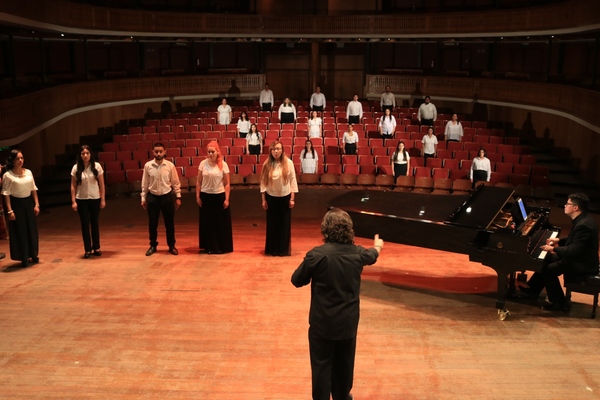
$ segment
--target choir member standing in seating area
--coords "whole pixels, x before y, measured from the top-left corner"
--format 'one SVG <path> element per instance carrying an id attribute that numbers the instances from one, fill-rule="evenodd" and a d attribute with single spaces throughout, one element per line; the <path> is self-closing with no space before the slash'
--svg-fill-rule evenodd
<path id="1" fill-rule="evenodd" d="M 256 124 L 251 124 L 250 128 L 250 132 L 246 136 L 246 153 L 250 155 L 258 155 L 262 154 L 262 146 L 263 140 L 262 135 L 258 132 Z"/>
<path id="2" fill-rule="evenodd" d="M 430 102 L 430 97 L 426 95 L 425 99 L 425 103 L 421 104 L 418 110 L 417 117 L 421 125 L 428 126 L 433 126 L 437 118 L 437 110 L 434 104 Z"/>
<path id="3" fill-rule="evenodd" d="M 351 390 L 353 386 L 356 344 L 360 310 L 360 296 L 361 276 L 364 266 L 374 264 L 383 248 L 384 243 L 376 233 L 374 237 L 373 247 L 368 249 L 354 244 L 353 224 L 349 214 L 339 209 L 334 208 L 327 212 L 321 223 L 321 231 L 325 243 L 307 252 L 302 262 L 292 275 L 291 282 L 296 288 L 311 284 L 311 295 L 308 338 L 312 378 L 312 399 L 319 400 L 337 400 L 352 400 Z"/>
<path id="4" fill-rule="evenodd" d="M 475 188 L 478 181 L 485 181 L 489 182 L 491 177 L 491 165 L 490 160 L 486 157 L 486 153 L 485 149 L 481 148 L 478 153 L 477 157 L 473 159 L 470 172 L 470 179 L 473 184 L 473 188 Z"/>
<path id="5" fill-rule="evenodd" d="M 232 108 L 227 104 L 227 100 L 228 99 L 224 98 L 222 100 L 222 104 L 219 106 L 217 110 L 218 114 L 218 120 L 219 124 L 224 125 L 230 124 L 232 120 Z"/>
<path id="6" fill-rule="evenodd" d="M 322 119 L 319 117 L 317 111 L 312 111 L 311 116 L 308 122 L 309 129 L 308 136 L 310 138 L 318 138 L 322 137 L 323 125 Z"/>
<path id="7" fill-rule="evenodd" d="M 237 123 L 237 133 L 238 137 L 243 138 L 245 138 L 248 133 L 250 129 L 251 124 L 246 111 L 242 111 Z"/>
<path id="8" fill-rule="evenodd" d="M 396 106 L 396 103 L 394 94 L 390 91 L 391 89 L 389 85 L 385 87 L 385 91 L 381 96 L 380 103 L 381 111 L 384 112 L 388 109 L 389 109 L 391 113 Z"/>
<path id="9" fill-rule="evenodd" d="M 181 206 L 181 192 L 179 176 L 173 163 L 165 159 L 166 155 L 165 147 L 162 143 L 158 142 L 153 145 L 154 159 L 146 163 L 144 167 L 141 185 L 141 205 L 147 211 L 149 219 L 149 234 L 150 246 L 145 255 L 150 256 L 156 252 L 158 243 L 157 238 L 157 230 L 160 215 L 162 212 L 165 226 L 169 253 L 174 255 L 178 255 L 178 251 L 175 245 L 175 232 L 174 221 L 175 211 Z"/>
<path id="10" fill-rule="evenodd" d="M 210 254 L 220 254 L 232 252 L 233 248 L 231 214 L 229 205 L 230 191 L 230 172 L 227 164 L 224 160 L 217 141 L 211 141 L 207 147 L 207 158 L 200 163 L 197 182 L 196 201 L 199 207 L 199 248 Z"/>
<path id="11" fill-rule="evenodd" d="M 317 167 L 318 155 L 314 148 L 310 139 L 306 139 L 305 146 L 300 155 L 301 163 L 301 172 L 304 174 L 308 173 L 311 174 L 317 173 Z"/>
<path id="12" fill-rule="evenodd" d="M 391 161 L 393 173 L 394 177 L 395 177 L 394 182 L 396 182 L 399 176 L 410 176 L 410 157 L 403 141 L 400 141 L 398 144 L 396 149 L 392 156 Z"/>
<path id="13" fill-rule="evenodd" d="M 452 120 L 446 124 L 445 133 L 445 137 L 446 141 L 452 141 L 461 142 L 463 135 L 463 129 L 462 125 L 458 120 L 457 114 L 452 114 Z"/>
<path id="14" fill-rule="evenodd" d="M 353 129 L 353 125 L 349 123 L 348 127 L 348 131 L 343 134 L 342 141 L 343 145 L 342 150 L 343 150 L 343 154 L 348 155 L 357 155 L 357 148 L 359 139 L 357 133 Z"/>
<path id="15" fill-rule="evenodd" d="M 427 166 L 427 159 L 430 158 L 436 157 L 437 151 L 438 142 L 437 137 L 433 134 L 435 129 L 431 126 L 427 129 L 427 134 L 423 136 L 422 141 L 422 155 L 424 158 L 424 165 Z"/>
<path id="16" fill-rule="evenodd" d="M 272 110 L 272 106 L 274 103 L 274 97 L 273 92 L 269 89 L 269 85 L 270 84 L 266 83 L 264 88 L 260 93 L 259 102 L 261 109 L 261 111 L 270 111 Z"/>
<path id="17" fill-rule="evenodd" d="M 348 123 L 353 124 L 358 124 L 362 120 L 363 114 L 363 109 L 362 105 L 358 100 L 358 96 L 359 95 L 355 94 L 352 101 L 349 102 L 346 109 L 346 112 Z"/>
<path id="18" fill-rule="evenodd" d="M 322 92 L 321 94 L 321 90 L 320 86 L 317 86 L 315 91 L 311 96 L 310 101 L 310 105 L 311 111 L 316 111 L 322 113 L 326 106 L 326 100 L 325 96 Z"/>
<path id="19" fill-rule="evenodd" d="M 395 117 L 391 113 L 391 109 L 386 109 L 384 114 L 381 118 L 378 126 L 381 137 L 385 139 L 388 138 L 393 138 L 395 133 L 396 125 L 396 121 Z"/>
<path id="20" fill-rule="evenodd" d="M 83 258 L 89 259 L 91 255 L 98 256 L 102 255 L 100 248 L 99 217 L 100 212 L 105 206 L 105 195 L 104 172 L 100 163 L 96 162 L 89 146 L 83 144 L 77 157 L 76 163 L 73 167 L 71 173 L 71 193 L 72 209 L 79 214 L 84 247 L 85 252 Z"/>
<path id="21" fill-rule="evenodd" d="M 4 198 L 6 214 L 9 222 L 10 254 L 12 260 L 21 261 L 23 267 L 27 267 L 33 263 L 38 263 L 39 239 L 36 218 L 40 211 L 37 190 L 32 172 L 24 167 L 24 156 L 20 150 L 14 149 L 9 154 L 2 178 L 2 194 Z"/>
<path id="22" fill-rule="evenodd" d="M 284 154 L 282 142 L 276 141 L 269 146 L 269 156 L 263 165 L 260 188 L 263 209 L 266 210 L 266 230 L 265 255 L 282 256 L 291 256 L 291 211 L 295 204 L 295 196 L 298 191 L 298 187 L 293 162 Z"/>
<path id="23" fill-rule="evenodd" d="M 296 109 L 294 105 L 289 98 L 285 98 L 284 102 L 280 106 L 278 110 L 278 115 L 281 123 L 294 123 L 296 119 Z"/>

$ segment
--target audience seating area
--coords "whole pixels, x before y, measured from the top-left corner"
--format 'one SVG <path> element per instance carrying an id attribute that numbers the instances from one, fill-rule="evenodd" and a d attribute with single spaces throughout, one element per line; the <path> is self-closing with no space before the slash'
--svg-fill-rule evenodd
<path id="1" fill-rule="evenodd" d="M 139 190 L 143 165 L 151 158 L 153 143 L 160 142 L 167 147 L 167 157 L 178 167 L 183 186 L 190 189 L 194 188 L 199 165 L 206 155 L 206 145 L 216 139 L 230 168 L 232 185 L 256 185 L 269 151 L 269 144 L 277 139 L 283 144 L 285 153 L 294 162 L 299 183 L 309 185 L 352 185 L 382 187 L 425 193 L 464 193 L 471 190 L 469 175 L 472 160 L 481 148 L 485 149 L 492 165 L 491 181 L 485 184 L 522 188 L 529 188 L 531 192 L 540 190 L 547 195 L 549 188 L 549 168 L 537 164 L 530 148 L 519 144 L 519 138 L 507 136 L 503 129 L 489 129 L 485 121 L 469 121 L 459 115 L 465 134 L 462 142 L 445 142 L 444 129 L 451 114 L 439 114 L 435 126 L 435 133 L 439 141 L 437 158 L 428 158 L 426 166 L 420 154 L 422 139 L 427 127 L 418 125 L 415 108 L 397 108 L 394 115 L 398 123 L 394 139 L 381 139 L 376 131 L 381 115 L 378 102 L 363 102 L 364 113 L 362 122 L 353 126 L 359 137 L 357 155 L 342 155 L 342 135 L 347 131 L 346 102 L 336 102 L 323 113 L 323 137 L 310 139 L 318 155 L 318 174 L 301 174 L 300 153 L 304 148 L 308 133 L 308 104 L 297 104 L 297 119 L 295 124 L 280 124 L 277 111 L 261 112 L 258 106 L 234 107 L 234 124 L 218 125 L 216 107 L 199 107 L 197 112 L 172 114 L 166 119 L 147 119 L 144 126 L 130 127 L 128 135 L 114 135 L 112 143 L 105 143 L 98 157 L 106 172 L 106 181 L 109 187 L 116 186 L 119 192 Z M 263 153 L 259 156 L 246 154 L 246 139 L 236 137 L 237 120 L 242 111 L 246 111 L 251 121 L 256 124 L 264 139 Z M 392 175 L 391 158 L 399 141 L 403 141 L 411 157 L 410 176 L 402 177 L 395 183 Z"/>

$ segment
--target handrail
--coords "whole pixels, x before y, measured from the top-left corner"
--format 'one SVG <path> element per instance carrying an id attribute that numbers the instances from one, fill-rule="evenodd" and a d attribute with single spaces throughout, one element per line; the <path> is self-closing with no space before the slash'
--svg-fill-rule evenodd
<path id="1" fill-rule="evenodd" d="M 600 10 L 596 0 L 575 0 L 544 6 L 520 9 L 430 14 L 313 16 L 234 15 L 145 11 L 99 7 L 60 0 L 0 0 L 0 21 L 61 32 L 83 34 L 101 34 L 110 36 L 139 35 L 177 37 L 224 37 L 273 38 L 291 37 L 300 38 L 358 37 L 375 38 L 479 37 L 569 33 L 594 30 L 600 27 Z"/>
<path id="2" fill-rule="evenodd" d="M 89 106 L 136 100 L 196 96 L 203 98 L 217 96 L 230 86 L 231 80 L 235 79 L 241 93 L 258 93 L 264 85 L 265 79 L 264 75 L 256 75 L 218 76 L 194 76 L 107 80 L 93 82 L 77 83 L 50 88 L 26 95 L 0 101 L 0 141 L 9 144 L 27 132 L 44 126 L 63 114 Z M 500 80 L 456 77 L 405 77 L 394 75 L 367 75 L 367 93 L 376 96 L 384 91 L 385 86 L 391 86 L 396 94 L 411 94 L 419 84 L 422 93 L 437 97 L 441 97 L 526 105 L 554 110 L 575 116 L 586 122 L 597 131 L 600 127 L 600 114 L 596 109 L 600 101 L 600 93 L 574 87 L 553 84 Z"/>

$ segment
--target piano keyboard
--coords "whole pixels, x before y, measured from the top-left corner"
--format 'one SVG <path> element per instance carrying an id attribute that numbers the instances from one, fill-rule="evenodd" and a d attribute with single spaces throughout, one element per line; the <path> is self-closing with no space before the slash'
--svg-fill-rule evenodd
<path id="1" fill-rule="evenodd" d="M 558 232 L 556 231 L 552 231 L 552 232 L 548 237 L 544 237 L 544 239 L 556 238 L 558 236 Z M 537 258 L 541 260 L 545 259 L 545 258 L 547 255 L 547 251 L 541 251 Z M 545 241 L 544 242 L 545 244 Z"/>

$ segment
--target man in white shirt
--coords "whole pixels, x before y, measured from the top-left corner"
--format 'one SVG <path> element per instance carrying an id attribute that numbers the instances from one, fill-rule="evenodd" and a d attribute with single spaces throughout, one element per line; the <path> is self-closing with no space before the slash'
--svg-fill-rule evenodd
<path id="1" fill-rule="evenodd" d="M 323 93 L 321 93 L 321 89 L 319 85 L 318 87 L 317 85 L 315 93 L 312 94 L 310 100 L 310 105 L 311 111 L 313 111 L 322 112 L 324 109 L 326 105 L 326 101 L 325 97 Z"/>
<path id="2" fill-rule="evenodd" d="M 259 101 L 260 105 L 262 111 L 270 111 L 272 110 L 272 106 L 274 103 L 274 98 L 273 93 L 269 88 L 269 84 L 267 83 L 264 88 L 260 93 Z"/>
<path id="3" fill-rule="evenodd" d="M 157 230 L 160 214 L 162 211 L 167 237 L 167 243 L 169 247 L 169 254 L 178 255 L 178 251 L 175 245 L 175 235 L 174 220 L 175 210 L 179 208 L 181 204 L 181 193 L 180 182 L 176 168 L 173 163 L 165 159 L 166 153 L 165 146 L 161 143 L 156 142 L 153 148 L 154 159 L 147 162 L 144 167 L 141 185 L 141 205 L 147 211 L 149 219 L 149 226 L 150 248 L 146 251 L 146 256 L 150 256 L 157 251 Z"/>
<path id="4" fill-rule="evenodd" d="M 362 105 L 358 100 L 358 96 L 359 95 L 355 94 L 352 101 L 348 103 L 346 113 L 349 124 L 358 124 L 362 120 L 363 114 L 363 109 Z"/>
<path id="5" fill-rule="evenodd" d="M 380 104 L 382 113 L 383 112 L 385 112 L 385 109 L 390 109 L 391 114 L 396 106 L 395 97 L 393 93 L 391 93 L 391 89 L 389 85 L 385 87 L 385 91 L 381 96 Z"/>
<path id="6" fill-rule="evenodd" d="M 429 126 L 433 126 L 435 121 L 437 118 L 437 110 L 434 104 L 430 102 L 430 97 L 426 95 L 425 101 L 419 108 L 417 116 L 419 121 L 421 125 Z"/>

